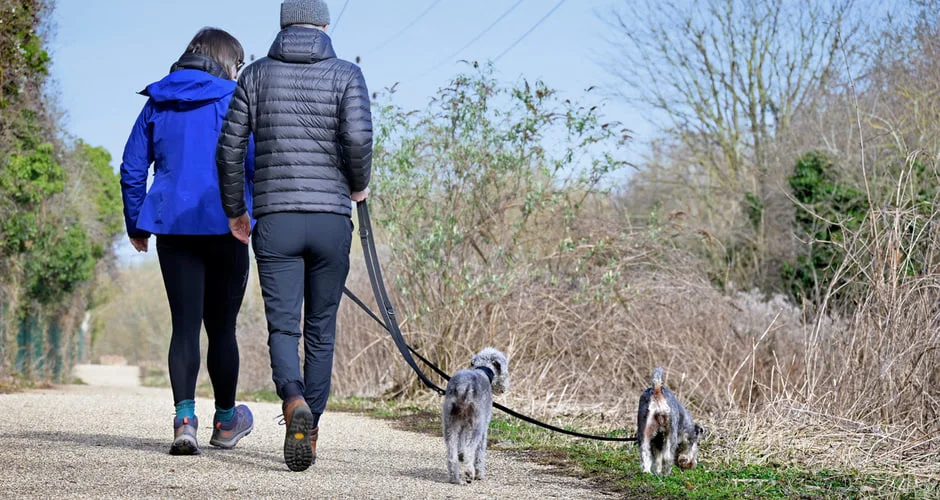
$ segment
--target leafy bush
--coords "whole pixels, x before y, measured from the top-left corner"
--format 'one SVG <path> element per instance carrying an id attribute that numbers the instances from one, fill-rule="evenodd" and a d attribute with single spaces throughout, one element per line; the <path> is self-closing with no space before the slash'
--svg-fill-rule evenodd
<path id="1" fill-rule="evenodd" d="M 26 263 L 26 281 L 29 296 L 42 304 L 49 304 L 75 291 L 79 284 L 86 282 L 92 278 L 96 260 L 101 257 L 103 250 L 99 247 L 92 246 L 83 228 L 79 226 L 71 226 L 64 230 L 63 234 L 57 235 L 52 234 L 55 229 L 42 231 L 40 243 Z"/>
<path id="2" fill-rule="evenodd" d="M 0 171 L 0 189 L 6 192 L 15 203 L 34 205 L 46 198 L 62 191 L 64 187 L 65 175 L 60 165 L 55 161 L 53 144 L 45 143 L 39 145 L 36 149 L 25 154 L 13 154 Z"/>
<path id="3" fill-rule="evenodd" d="M 66 377 L 71 364 L 81 353 L 80 324 L 86 309 L 98 263 L 111 252 L 113 238 L 121 229 L 121 202 L 118 178 L 110 164 L 110 155 L 102 148 L 91 147 L 81 141 L 71 142 L 60 126 L 55 97 L 46 93 L 51 58 L 45 47 L 55 31 L 49 21 L 54 0 L 0 0 L 0 197 L 0 378 L 9 371 L 33 377 Z M 43 367 L 43 359 L 54 361 Z"/>
<path id="4" fill-rule="evenodd" d="M 94 215 L 94 221 L 102 226 L 103 232 L 108 238 L 123 232 L 124 224 L 122 213 L 123 207 L 120 186 L 120 178 L 111 165 L 112 158 L 109 152 L 102 147 L 94 147 L 78 139 L 75 146 L 74 155 L 79 164 L 82 175 L 82 181 L 85 194 L 91 201 L 91 210 Z"/>
<path id="5" fill-rule="evenodd" d="M 489 68 L 478 68 L 474 74 L 457 76 L 449 87 L 440 90 L 430 109 L 419 113 L 406 112 L 390 104 L 378 110 L 375 155 L 376 222 L 385 232 L 394 260 L 398 289 L 402 292 L 410 330 L 432 334 L 427 338 L 442 358 L 446 349 L 442 347 L 464 333 L 466 318 L 492 307 L 506 296 L 534 283 L 578 279 L 576 265 L 560 266 L 558 255 L 579 255 L 574 250 L 585 243 L 579 215 L 609 187 L 608 175 L 626 165 L 613 154 L 629 137 L 613 123 L 603 123 L 597 107 L 584 107 L 562 99 L 542 82 L 524 82 L 513 88 L 497 85 Z"/>
<path id="6" fill-rule="evenodd" d="M 834 275 L 841 265 L 845 257 L 844 243 L 846 231 L 857 231 L 867 211 L 867 200 L 864 193 L 840 180 L 833 159 L 824 152 L 815 151 L 804 154 L 797 162 L 794 173 L 787 180 L 799 207 L 795 212 L 794 229 L 798 237 L 805 240 L 805 252 L 794 260 L 783 265 L 783 278 L 789 289 L 790 294 L 798 301 L 805 299 L 815 302 L 830 285 Z"/>

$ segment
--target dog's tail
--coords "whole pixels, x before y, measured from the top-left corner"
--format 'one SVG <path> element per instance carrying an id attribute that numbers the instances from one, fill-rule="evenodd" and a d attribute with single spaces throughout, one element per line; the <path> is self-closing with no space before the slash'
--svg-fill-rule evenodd
<path id="1" fill-rule="evenodd" d="M 660 395 L 662 392 L 663 381 L 664 369 L 663 367 L 658 367 L 654 369 L 651 379 L 650 386 L 653 390 L 654 395 Z"/>
<path id="2" fill-rule="evenodd" d="M 460 385 L 455 392 L 455 409 L 465 410 L 472 406 L 473 398 L 473 388 L 468 384 L 464 385 Z"/>

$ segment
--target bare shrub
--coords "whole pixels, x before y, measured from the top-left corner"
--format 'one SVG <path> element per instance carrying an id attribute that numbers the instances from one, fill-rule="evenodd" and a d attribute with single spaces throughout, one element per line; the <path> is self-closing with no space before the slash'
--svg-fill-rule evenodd
<path id="1" fill-rule="evenodd" d="M 99 283 L 99 306 L 92 310 L 90 357 L 92 362 L 97 362 L 100 357 L 110 355 L 123 356 L 132 364 L 160 361 L 165 367 L 170 337 L 171 327 L 169 309 L 158 263 L 154 260 L 144 264 L 121 267 L 111 280 Z"/>
<path id="2" fill-rule="evenodd" d="M 699 245 L 697 250 L 706 255 L 714 277 L 729 288 L 758 286 L 765 290 L 776 284 L 780 261 L 790 250 L 791 242 L 785 232 L 792 218 L 784 181 L 793 163 L 794 151 L 778 147 L 777 139 L 791 130 L 795 115 L 811 103 L 814 92 L 844 74 L 843 56 L 856 66 L 864 19 L 861 7 L 852 1 L 697 0 L 665 3 L 617 2 L 606 20 L 611 18 L 610 59 L 616 63 L 605 66 L 617 80 L 615 91 L 647 113 L 647 119 L 661 129 L 653 156 L 640 167 L 645 176 L 633 182 L 625 201 L 645 213 L 643 201 L 681 206 L 662 208 L 667 212 L 684 208 L 720 245 Z M 651 189 L 669 194 L 665 198 L 641 193 Z"/>

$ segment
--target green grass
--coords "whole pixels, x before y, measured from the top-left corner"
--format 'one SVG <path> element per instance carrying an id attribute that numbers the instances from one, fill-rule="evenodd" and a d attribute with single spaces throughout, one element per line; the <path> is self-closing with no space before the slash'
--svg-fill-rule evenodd
<path id="1" fill-rule="evenodd" d="M 39 389 L 48 389 L 53 387 L 49 382 L 43 381 L 32 381 L 18 374 L 12 376 L 0 377 L 0 394 L 9 394 L 16 393 L 28 390 Z"/>
<path id="2" fill-rule="evenodd" d="M 257 391 L 243 392 L 238 392 L 235 399 L 239 402 L 243 402 L 247 403 L 251 402 L 278 403 L 282 401 L 273 389 L 265 389 Z M 205 381 L 196 386 L 196 397 L 202 398 L 213 399 L 213 391 L 210 381 Z M 166 387 L 170 387 L 167 383 Z"/>
<path id="3" fill-rule="evenodd" d="M 608 446 L 594 446 L 577 443 L 565 448 L 563 453 L 566 459 L 576 463 L 592 476 L 601 478 L 618 490 L 665 498 L 855 498 L 876 492 L 877 482 L 845 473 L 830 471 L 811 472 L 794 468 L 779 469 L 767 466 L 736 464 L 719 464 L 704 462 L 692 471 L 679 471 L 675 468 L 669 477 L 652 477 L 641 473 L 637 461 L 637 452 L 632 449 L 618 449 Z"/>
<path id="4" fill-rule="evenodd" d="M 168 375 L 162 367 L 150 366 L 142 370 L 140 382 L 143 387 L 165 388 L 170 387 L 170 381 Z"/>
<path id="5" fill-rule="evenodd" d="M 245 393 L 239 393 L 237 396 L 237 400 L 247 402 L 257 402 L 276 403 L 280 403 L 281 399 L 273 389 L 265 389 L 257 391 Z"/>
<path id="6" fill-rule="evenodd" d="M 506 451 L 539 463 L 556 466 L 562 473 L 594 480 L 601 489 L 612 491 L 627 497 L 711 499 L 732 498 L 864 498 L 868 497 L 937 498 L 940 494 L 939 489 L 924 489 L 903 494 L 893 489 L 890 478 L 862 475 L 854 471 L 812 470 L 791 466 L 752 465 L 741 462 L 719 463 L 708 460 L 708 442 L 703 443 L 703 453 L 698 467 L 689 471 L 674 469 L 670 476 L 651 476 L 640 472 L 638 454 L 634 443 L 609 443 L 564 437 L 497 413 L 491 423 L 488 448 Z M 408 404 L 355 398 L 331 400 L 328 410 L 354 412 L 392 421 L 398 428 L 437 436 L 441 434 L 440 414 Z"/>

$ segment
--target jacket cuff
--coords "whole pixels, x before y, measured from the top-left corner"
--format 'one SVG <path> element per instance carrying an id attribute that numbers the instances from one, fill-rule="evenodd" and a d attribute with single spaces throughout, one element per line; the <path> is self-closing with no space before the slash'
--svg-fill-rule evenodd
<path id="1" fill-rule="evenodd" d="M 240 217 L 247 212 L 247 208 L 243 205 L 234 209 L 230 209 L 227 207 L 224 208 L 224 211 L 229 219 L 235 219 Z"/>
<path id="2" fill-rule="evenodd" d="M 142 238 L 149 238 L 151 235 L 151 233 L 143 230 L 136 229 L 127 232 L 128 236 L 135 239 Z"/>

